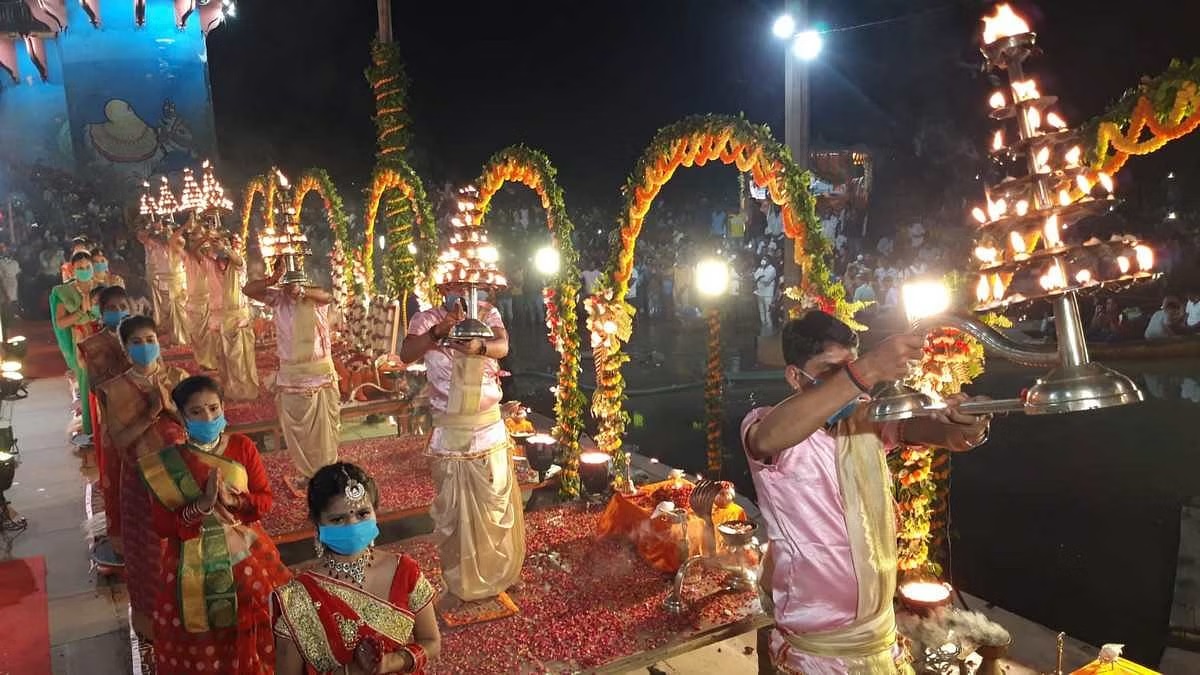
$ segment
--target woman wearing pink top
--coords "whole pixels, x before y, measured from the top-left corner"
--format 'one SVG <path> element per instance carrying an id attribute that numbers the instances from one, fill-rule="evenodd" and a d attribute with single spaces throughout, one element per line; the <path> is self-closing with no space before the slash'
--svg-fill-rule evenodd
<path id="1" fill-rule="evenodd" d="M 965 415 L 955 410 L 962 398 L 951 399 L 944 415 L 885 425 L 871 424 L 861 403 L 875 384 L 905 376 L 908 361 L 921 359 L 923 336 L 910 334 L 889 337 L 861 359 L 857 358 L 858 337 L 849 327 L 826 313 L 812 312 L 783 326 L 782 336 L 786 380 L 795 393 L 773 408 L 753 409 L 742 423 L 742 437 L 770 540 L 770 555 L 764 581 L 771 593 L 776 629 L 771 638 L 771 659 L 781 672 L 817 675 L 911 673 L 897 644 L 892 604 L 896 582 L 895 508 L 884 449 L 907 443 L 967 450 L 986 440 L 989 418 Z"/>

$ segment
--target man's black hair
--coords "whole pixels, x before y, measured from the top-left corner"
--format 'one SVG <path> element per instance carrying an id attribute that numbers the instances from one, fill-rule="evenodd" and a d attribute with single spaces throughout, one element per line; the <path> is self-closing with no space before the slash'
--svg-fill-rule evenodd
<path id="1" fill-rule="evenodd" d="M 111 302 L 123 297 L 128 299 L 128 293 L 123 287 L 115 285 L 102 287 L 97 297 L 97 304 L 102 308 Z"/>
<path id="2" fill-rule="evenodd" d="M 799 318 L 790 320 L 783 325 L 781 338 L 784 360 L 787 365 L 802 367 L 809 359 L 825 350 L 830 342 L 851 349 L 857 349 L 859 342 L 857 334 L 844 323 L 827 313 L 814 310 Z"/>

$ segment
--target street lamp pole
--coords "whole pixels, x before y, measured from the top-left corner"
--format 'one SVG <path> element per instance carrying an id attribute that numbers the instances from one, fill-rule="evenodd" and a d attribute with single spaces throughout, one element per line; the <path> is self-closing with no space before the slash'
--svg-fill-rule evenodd
<path id="1" fill-rule="evenodd" d="M 810 61 L 795 57 L 788 49 L 785 53 L 785 121 L 784 131 L 785 141 L 793 159 L 801 170 L 807 170 L 809 166 L 810 95 L 809 78 Z M 800 269 L 795 260 L 795 241 L 785 236 L 784 248 L 783 287 L 799 286 L 801 279 Z M 808 0 L 786 0 L 784 12 L 794 18 L 796 26 L 807 27 Z"/>

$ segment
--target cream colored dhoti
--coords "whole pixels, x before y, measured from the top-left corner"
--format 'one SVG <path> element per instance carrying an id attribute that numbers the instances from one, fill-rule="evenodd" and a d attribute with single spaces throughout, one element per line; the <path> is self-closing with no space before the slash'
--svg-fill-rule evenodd
<path id="1" fill-rule="evenodd" d="M 256 363 L 255 338 L 251 325 L 236 318 L 230 318 L 225 321 L 219 336 L 221 351 L 220 373 L 226 397 L 233 400 L 255 400 L 259 394 L 259 380 Z"/>
<path id="2" fill-rule="evenodd" d="M 217 370 L 220 362 L 220 339 L 217 332 L 209 329 L 210 313 L 207 295 L 197 297 L 193 295 L 188 298 L 186 311 L 182 315 L 184 326 L 188 337 L 188 341 L 192 348 L 194 357 L 200 367 L 205 370 Z"/>
<path id="3" fill-rule="evenodd" d="M 304 477 L 309 478 L 320 468 L 337 462 L 340 420 L 340 402 L 336 382 L 310 391 L 301 391 L 281 389 L 276 397 L 280 423 L 288 451 L 297 469 Z"/>
<path id="4" fill-rule="evenodd" d="M 480 356 L 455 356 L 446 411 L 436 416 L 430 444 L 431 470 L 437 495 L 430 509 L 447 591 L 463 601 L 473 601 L 496 596 L 518 582 L 526 551 L 522 494 L 513 463 L 510 442 L 497 405 L 479 413 L 483 360 Z"/>
<path id="5" fill-rule="evenodd" d="M 152 280 L 151 297 L 155 319 L 158 331 L 162 335 L 166 336 L 171 344 L 187 344 L 187 338 L 183 324 L 185 294 L 179 275 L 171 274 L 155 274 Z"/>

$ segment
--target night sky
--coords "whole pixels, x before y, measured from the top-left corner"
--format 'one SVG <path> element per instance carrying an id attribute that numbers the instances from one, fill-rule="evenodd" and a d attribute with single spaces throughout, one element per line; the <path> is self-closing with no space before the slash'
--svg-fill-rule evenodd
<path id="1" fill-rule="evenodd" d="M 394 31 L 411 80 L 415 165 L 427 181 L 469 180 L 491 153 L 517 141 L 545 150 L 558 167 L 569 202 L 614 206 L 619 185 L 657 129 L 690 113 L 744 113 L 751 121 L 767 123 L 782 142 L 784 45 L 771 36 L 770 24 L 784 4 L 777 0 L 611 0 L 603 2 L 394 2 Z M 258 173 L 271 161 L 293 171 L 313 165 L 328 168 L 346 193 L 362 187 L 373 165 L 372 103 L 363 73 L 376 23 L 374 1 L 287 2 L 239 2 L 238 17 L 209 37 L 211 76 L 221 154 L 233 175 Z M 827 29 L 825 49 L 813 72 L 813 133 L 816 144 L 866 143 L 888 154 L 912 152 L 911 136 L 923 120 L 944 120 L 984 144 L 987 131 L 984 103 L 989 87 L 978 71 L 979 18 L 991 5 L 977 0 L 813 0 L 812 19 Z M 1097 113 L 1142 75 L 1160 73 L 1172 56 L 1200 56 L 1195 30 L 1200 9 L 1182 9 L 1199 3 L 1165 0 L 1130 2 L 1045 0 L 1013 3 L 1031 22 L 1048 54 L 1031 65 L 1045 92 L 1060 95 L 1065 116 L 1072 123 Z M 1185 174 L 1196 168 L 1198 143 L 1185 141 L 1131 171 L 1158 172 L 1164 165 Z M 898 20 L 851 30 L 837 29 L 890 19 Z"/>

